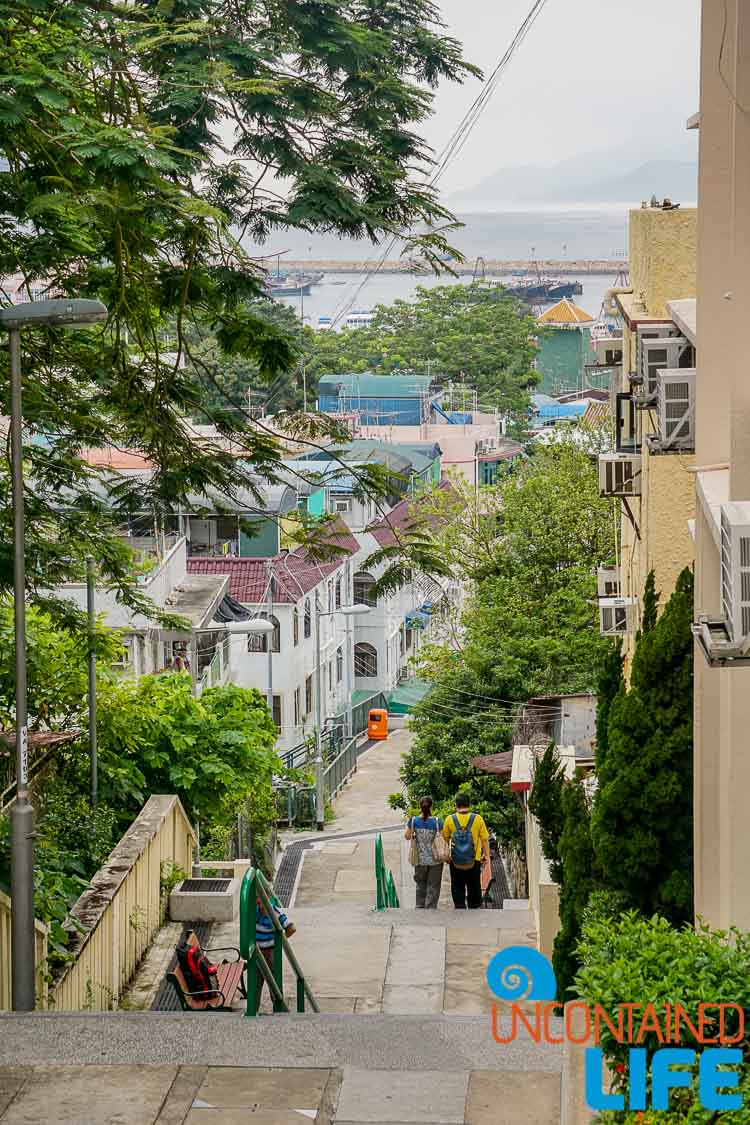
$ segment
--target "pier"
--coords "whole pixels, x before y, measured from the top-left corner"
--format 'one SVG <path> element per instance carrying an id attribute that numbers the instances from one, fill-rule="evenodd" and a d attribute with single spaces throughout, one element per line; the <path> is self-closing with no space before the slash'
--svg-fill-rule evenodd
<path id="1" fill-rule="evenodd" d="M 496 260 L 486 259 L 483 276 L 510 276 L 521 273 L 525 274 L 560 275 L 615 275 L 628 268 L 627 260 L 619 258 L 611 260 Z M 379 273 L 394 274 L 428 275 L 432 272 L 427 268 L 418 268 L 413 260 L 387 260 L 377 269 L 377 259 L 363 260 L 332 260 L 328 259 L 300 260 L 283 258 L 283 269 L 294 272 L 322 271 L 326 273 L 361 273 L 375 270 Z M 445 267 L 462 276 L 473 275 L 476 268 L 475 259 L 464 263 L 446 262 Z"/>

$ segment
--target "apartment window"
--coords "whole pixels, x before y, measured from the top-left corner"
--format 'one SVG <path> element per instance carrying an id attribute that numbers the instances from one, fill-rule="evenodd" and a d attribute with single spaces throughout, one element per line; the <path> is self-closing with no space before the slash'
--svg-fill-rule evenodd
<path id="1" fill-rule="evenodd" d="M 310 599 L 309 598 L 305 600 L 304 607 L 304 637 L 308 639 L 311 635 L 312 625 L 312 619 Z"/>
<path id="2" fill-rule="evenodd" d="M 333 583 L 330 579 L 327 584 L 327 605 L 329 613 L 333 611 L 334 607 L 333 596 L 334 598 L 333 589 Z"/>
<path id="3" fill-rule="evenodd" d="M 273 633 L 256 635 L 248 634 L 247 641 L 247 651 L 255 653 L 264 653 L 268 651 L 268 638 L 270 635 L 271 641 L 271 651 L 274 653 L 280 653 L 280 624 L 278 620 L 275 616 L 266 614 L 259 615 L 261 619 L 270 621 L 274 627 Z"/>
<path id="4" fill-rule="evenodd" d="M 312 674 L 305 679 L 305 711 L 307 715 L 311 715 L 313 710 L 313 681 Z"/>
<path id="5" fill-rule="evenodd" d="M 343 677 L 343 649 L 340 645 L 336 652 L 336 682 L 341 684 Z"/>
<path id="6" fill-rule="evenodd" d="M 328 663 L 328 685 L 329 691 L 333 691 L 334 681 L 334 662 L 332 658 Z"/>
<path id="7" fill-rule="evenodd" d="M 378 672 L 378 662 L 377 651 L 371 644 L 365 643 L 359 643 L 354 646 L 354 660 L 355 676 L 367 678 L 377 677 Z"/>
<path id="8" fill-rule="evenodd" d="M 377 598 L 374 593 L 375 579 L 369 573 L 363 572 L 357 572 L 354 576 L 353 587 L 354 585 L 354 603 L 367 605 L 373 607 L 377 606 Z"/>
<path id="9" fill-rule="evenodd" d="M 342 577 L 339 575 L 336 580 L 335 589 L 335 608 L 337 609 L 341 607 L 342 603 Z"/>
<path id="10" fill-rule="evenodd" d="M 297 606 L 294 606 L 292 613 L 293 646 L 297 646 L 299 642 L 299 612 Z"/>
<path id="11" fill-rule="evenodd" d="M 334 504 L 335 512 L 340 513 L 347 513 L 351 511 L 351 500 L 335 500 Z"/>
<path id="12" fill-rule="evenodd" d="M 296 727 L 300 725 L 301 721 L 301 691 L 298 686 L 294 691 L 293 699 L 294 721 L 294 726 Z"/>
<path id="13" fill-rule="evenodd" d="M 273 707 L 273 721 L 278 731 L 280 731 L 282 726 L 282 697 L 279 695 L 273 695 L 272 703 Z"/>

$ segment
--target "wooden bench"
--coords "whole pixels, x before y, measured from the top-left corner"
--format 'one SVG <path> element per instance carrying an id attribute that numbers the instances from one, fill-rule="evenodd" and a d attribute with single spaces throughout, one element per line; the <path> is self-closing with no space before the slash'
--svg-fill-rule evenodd
<path id="1" fill-rule="evenodd" d="M 195 991 L 191 992 L 178 962 L 171 972 L 167 972 L 166 979 L 173 985 L 183 1011 L 231 1011 L 235 996 L 238 991 L 242 997 L 246 997 L 245 972 L 246 962 L 240 958 L 239 950 L 233 947 L 214 947 L 201 950 L 205 954 L 218 951 L 226 952 L 230 950 L 238 955 L 235 961 L 221 963 L 216 966 L 216 987 L 210 990 Z M 200 946 L 199 939 L 192 933 L 187 938 L 189 945 Z"/>

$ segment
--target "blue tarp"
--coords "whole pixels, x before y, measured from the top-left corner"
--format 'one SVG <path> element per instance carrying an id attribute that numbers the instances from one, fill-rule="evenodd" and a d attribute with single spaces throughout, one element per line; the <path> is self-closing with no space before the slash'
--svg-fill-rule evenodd
<path id="1" fill-rule="evenodd" d="M 580 402 L 565 404 L 555 402 L 554 405 L 545 404 L 538 408 L 538 416 L 541 418 L 556 418 L 579 417 L 585 414 L 588 404 L 584 402 Z"/>

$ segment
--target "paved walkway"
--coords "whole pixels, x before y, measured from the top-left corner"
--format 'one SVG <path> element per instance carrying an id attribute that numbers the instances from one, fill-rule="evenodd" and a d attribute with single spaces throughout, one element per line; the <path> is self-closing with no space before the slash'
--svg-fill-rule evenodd
<path id="1" fill-rule="evenodd" d="M 250 1021 L 237 1014 L 149 1013 L 1 1015 L 0 1125 L 289 1125 L 306 1120 L 323 1125 L 559 1125 L 561 1049 L 520 1039 L 501 1046 L 492 1037 L 492 999 L 485 980 L 487 962 L 500 947 L 534 943 L 531 915 L 524 909 L 458 912 L 451 909 L 446 875 L 441 910 L 414 911 L 413 880 L 402 832 L 403 818 L 388 807 L 387 795 L 400 788 L 398 769 L 412 737 L 403 729 L 364 754 L 357 773 L 335 803 L 336 819 L 322 836 L 310 836 L 290 912 L 299 928 L 293 945 L 323 1014 L 272 1015 L 266 994 L 262 1018 Z M 389 826 L 400 830 L 383 833 L 386 859 L 398 884 L 403 909 L 374 912 L 374 831 Z M 142 968 L 131 1002 L 147 1003 L 150 988 L 160 980 L 175 938 L 173 926 L 164 928 Z M 210 945 L 238 944 L 238 924 L 213 926 Z M 293 979 L 287 971 L 284 991 L 293 999 Z"/>

